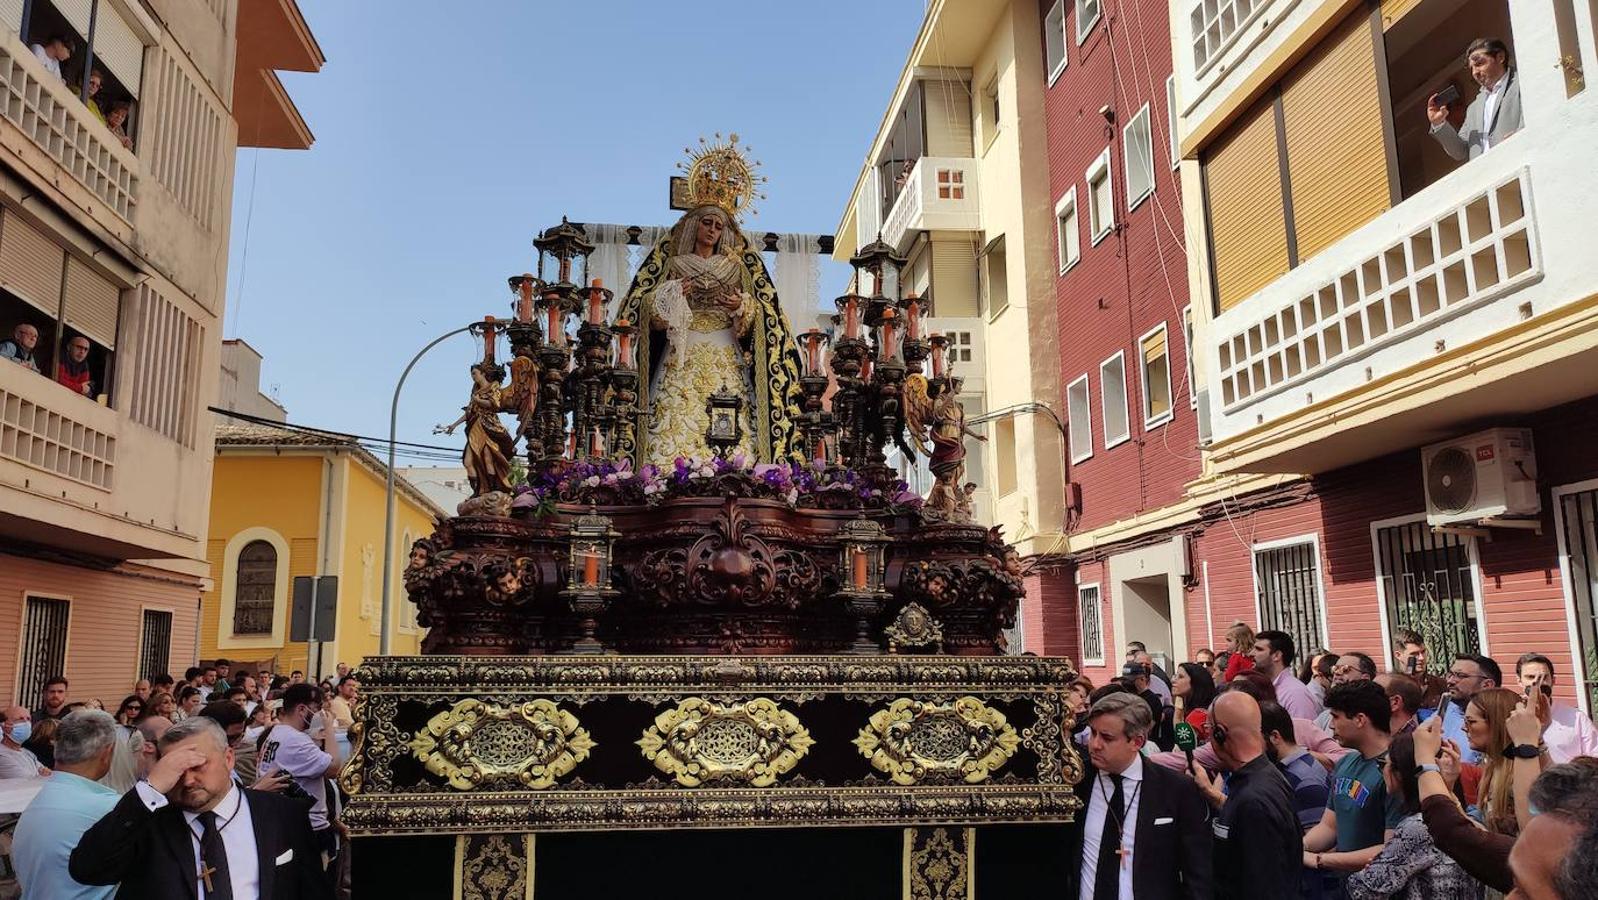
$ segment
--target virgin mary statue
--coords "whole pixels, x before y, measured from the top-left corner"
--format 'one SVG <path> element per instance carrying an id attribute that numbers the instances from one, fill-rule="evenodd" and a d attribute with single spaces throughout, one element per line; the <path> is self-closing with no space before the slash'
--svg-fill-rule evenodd
<path id="1" fill-rule="evenodd" d="M 706 442 L 708 396 L 721 389 L 745 397 L 739 450 L 763 463 L 800 457 L 801 447 L 795 427 L 800 411 L 800 356 L 760 253 L 749 245 L 737 225 L 736 213 L 752 195 L 748 166 L 732 145 L 703 151 L 690 170 L 689 191 L 694 207 L 652 247 L 623 300 L 616 318 L 638 323 L 649 337 L 638 342 L 637 371 L 642 372 L 640 405 L 651 414 L 638 432 L 637 446 L 617 448 L 639 462 L 670 466 L 677 458 L 702 459 L 713 454 Z"/>

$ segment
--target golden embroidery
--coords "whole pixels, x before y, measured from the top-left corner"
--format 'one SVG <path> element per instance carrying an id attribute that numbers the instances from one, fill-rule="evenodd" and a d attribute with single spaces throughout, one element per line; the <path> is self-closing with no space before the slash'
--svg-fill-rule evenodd
<path id="1" fill-rule="evenodd" d="M 734 346 L 705 343 L 684 349 L 685 353 L 669 355 L 659 380 L 658 393 L 653 402 L 654 416 L 649 425 L 647 449 L 649 461 L 669 468 L 677 458 L 707 458 L 713 454 L 706 444 L 704 435 L 708 422 L 703 400 L 724 385 L 735 390 L 746 390 L 742 353 Z M 746 405 L 743 411 L 744 436 L 735 449 L 753 456 L 750 440 L 753 432 L 752 409 Z"/>

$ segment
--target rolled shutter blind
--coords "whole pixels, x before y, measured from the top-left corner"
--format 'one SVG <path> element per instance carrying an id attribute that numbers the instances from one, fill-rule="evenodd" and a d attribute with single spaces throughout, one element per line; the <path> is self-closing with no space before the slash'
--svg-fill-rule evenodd
<path id="1" fill-rule="evenodd" d="M 106 348 L 115 348 L 120 292 L 115 284 L 106 279 L 75 258 L 69 258 L 67 264 L 65 304 L 65 323 Z"/>
<path id="2" fill-rule="evenodd" d="M 19 296 L 53 319 L 59 314 L 63 278 L 64 250 L 20 216 L 7 208 L 0 220 L 0 285 Z"/>
<path id="3" fill-rule="evenodd" d="M 14 33 L 20 32 L 21 22 L 24 6 L 24 0 L 0 0 L 0 29 Z"/>
<path id="4" fill-rule="evenodd" d="M 1144 363 L 1149 364 L 1166 355 L 1166 331 L 1159 331 L 1147 338 L 1142 346 Z"/>
<path id="5" fill-rule="evenodd" d="M 1265 98 L 1239 120 L 1206 152 L 1204 163 L 1218 304 L 1223 311 L 1236 305 L 1288 270 L 1287 242 L 1274 114 L 1271 99 Z"/>
<path id="6" fill-rule="evenodd" d="M 110 71 L 133 97 L 137 98 L 140 88 L 144 48 L 143 44 L 115 6 L 105 0 L 101 0 L 97 16 L 94 48 L 96 61 Z"/>
<path id="7" fill-rule="evenodd" d="M 1282 84 L 1282 107 L 1298 257 L 1302 262 L 1390 208 L 1390 195 L 1382 111 L 1374 45 L 1368 14 L 1361 8 L 1350 16 L 1289 74 Z"/>
<path id="8" fill-rule="evenodd" d="M 1381 0 L 1380 11 L 1384 30 L 1389 29 L 1406 14 L 1412 11 L 1420 5 L 1421 0 Z"/>
<path id="9" fill-rule="evenodd" d="M 88 39 L 93 0 L 55 0 L 54 4 L 56 8 L 78 34 L 80 39 Z M 84 52 L 81 44 L 72 50 L 75 56 Z"/>

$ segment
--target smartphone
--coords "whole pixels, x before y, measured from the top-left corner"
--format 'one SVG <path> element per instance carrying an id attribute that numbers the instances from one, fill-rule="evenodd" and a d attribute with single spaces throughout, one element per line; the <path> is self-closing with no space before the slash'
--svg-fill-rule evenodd
<path id="1" fill-rule="evenodd" d="M 1432 99 L 1437 106 L 1452 106 L 1458 103 L 1461 99 L 1461 95 L 1459 89 L 1454 84 L 1450 83 L 1434 95 Z"/>

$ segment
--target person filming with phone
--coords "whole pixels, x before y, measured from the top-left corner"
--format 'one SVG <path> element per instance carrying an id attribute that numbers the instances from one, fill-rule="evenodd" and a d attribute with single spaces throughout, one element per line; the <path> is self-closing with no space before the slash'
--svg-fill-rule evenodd
<path id="1" fill-rule="evenodd" d="M 1516 660 L 1516 675 L 1524 694 L 1528 696 L 1534 691 L 1540 692 L 1548 699 L 1537 707 L 1543 726 L 1542 738 L 1551 761 L 1556 764 L 1568 762 L 1580 756 L 1598 756 L 1598 730 L 1590 719 L 1577 707 L 1552 700 L 1554 677 L 1553 662 L 1546 656 L 1536 652 L 1527 652 Z"/>
<path id="2" fill-rule="evenodd" d="M 1428 98 L 1427 112 L 1431 133 L 1449 156 L 1457 160 L 1474 159 L 1522 128 L 1523 122 L 1519 86 L 1504 42 L 1496 38 L 1478 38 L 1469 45 L 1465 55 L 1471 76 L 1481 88 L 1467 107 L 1462 125 L 1456 129 L 1449 119 L 1451 108 L 1461 101 L 1460 91 L 1451 84 Z"/>

